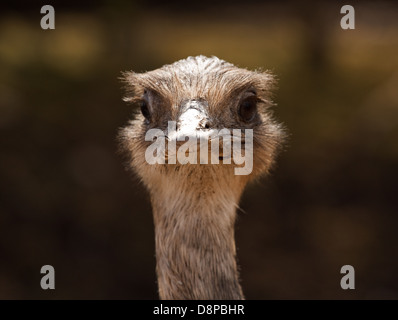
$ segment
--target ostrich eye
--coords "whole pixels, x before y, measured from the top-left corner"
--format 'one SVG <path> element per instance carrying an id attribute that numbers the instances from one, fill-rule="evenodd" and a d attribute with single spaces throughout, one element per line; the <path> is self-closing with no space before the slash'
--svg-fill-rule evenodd
<path id="1" fill-rule="evenodd" d="M 251 96 L 247 98 L 246 98 L 240 103 L 239 110 L 239 115 L 241 119 L 247 122 L 248 122 L 254 119 L 254 118 L 257 113 L 257 97 L 255 96 Z"/>
<path id="2" fill-rule="evenodd" d="M 140 109 L 143 116 L 149 121 L 150 119 L 150 114 L 148 106 L 146 101 L 142 101 L 140 105 Z"/>

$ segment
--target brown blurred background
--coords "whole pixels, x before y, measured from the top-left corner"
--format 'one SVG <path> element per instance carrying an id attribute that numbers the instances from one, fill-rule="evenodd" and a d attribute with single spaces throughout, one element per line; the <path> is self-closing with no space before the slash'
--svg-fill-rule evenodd
<path id="1" fill-rule="evenodd" d="M 350 1 L 356 11 L 356 30 L 341 30 L 340 25 L 342 2 L 245 1 L 204 2 L 168 1 L 166 6 L 160 1 L 88 1 L 57 1 L 52 3 L 55 9 L 55 30 L 42 31 L 40 8 L 46 3 L 3 3 L 0 17 L 0 299 L 157 299 L 155 270 L 153 226 L 148 196 L 142 186 L 123 167 L 122 160 L 117 154 L 116 132 L 131 118 L 132 107 L 123 104 L 121 84 L 118 78 L 122 70 L 143 71 L 153 69 L 191 55 L 215 55 L 241 67 L 270 69 L 279 77 L 279 87 L 275 95 L 277 117 L 289 129 L 290 139 L 271 177 L 249 187 L 242 198 L 236 234 L 242 283 L 247 299 L 361 299 L 398 298 L 398 5 L 393 2 Z M 43 291 L 40 286 L 40 267 L 46 264 L 54 265 L 56 290 Z M 356 271 L 356 290 L 340 289 L 340 267 L 352 264 Z"/>

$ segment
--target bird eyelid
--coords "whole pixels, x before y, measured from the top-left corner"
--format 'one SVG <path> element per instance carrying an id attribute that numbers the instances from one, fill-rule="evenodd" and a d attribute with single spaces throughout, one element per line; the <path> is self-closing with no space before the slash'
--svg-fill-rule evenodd
<path id="1" fill-rule="evenodd" d="M 262 103 L 265 101 L 260 97 L 258 96 L 256 91 L 254 88 L 250 88 L 250 89 L 244 91 L 243 94 L 241 94 L 238 104 L 238 106 L 244 101 L 248 99 L 252 99 L 255 100 L 256 103 Z"/>
<path id="2" fill-rule="evenodd" d="M 147 106 L 150 112 L 153 112 L 154 107 L 156 100 L 160 99 L 159 94 L 152 90 L 148 89 L 144 89 L 142 97 L 139 99 L 139 103 L 145 103 Z"/>
<path id="3" fill-rule="evenodd" d="M 237 99 L 240 101 L 250 96 L 257 96 L 257 92 L 256 88 L 252 85 L 248 86 L 249 85 L 246 85 L 238 87 L 231 93 L 230 97 L 236 99 Z"/>
<path id="4" fill-rule="evenodd" d="M 254 89 L 250 88 L 252 89 L 246 90 L 241 94 L 241 100 L 243 100 L 249 97 L 257 97 L 257 93 Z"/>

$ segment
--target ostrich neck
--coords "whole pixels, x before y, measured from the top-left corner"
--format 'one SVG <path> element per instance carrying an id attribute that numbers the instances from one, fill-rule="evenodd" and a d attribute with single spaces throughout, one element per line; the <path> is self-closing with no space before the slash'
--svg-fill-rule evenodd
<path id="1" fill-rule="evenodd" d="M 239 282 L 237 267 L 234 234 L 234 225 L 236 214 L 236 207 L 243 189 L 242 184 L 226 184 L 220 185 L 220 181 L 216 181 L 203 183 L 201 178 L 194 181 L 187 179 L 174 183 L 169 179 L 160 184 L 160 188 L 151 191 L 151 196 L 154 215 L 157 270 L 160 299 L 244 299 Z"/>

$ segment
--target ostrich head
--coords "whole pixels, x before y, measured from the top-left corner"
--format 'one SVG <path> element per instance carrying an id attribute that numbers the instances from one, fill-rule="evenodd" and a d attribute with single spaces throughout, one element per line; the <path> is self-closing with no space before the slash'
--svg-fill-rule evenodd
<path id="1" fill-rule="evenodd" d="M 160 297 L 166 299 L 241 299 L 243 296 L 239 281 L 235 256 L 234 225 L 239 199 L 247 182 L 269 171 L 283 137 L 282 127 L 273 120 L 269 109 L 272 104 L 270 94 L 274 81 L 272 75 L 266 72 L 251 71 L 237 67 L 215 57 L 198 56 L 188 58 L 146 73 L 125 72 L 124 77 L 127 89 L 126 100 L 140 104 L 140 111 L 125 129 L 121 130 L 120 141 L 130 157 L 129 165 L 141 179 L 149 191 L 154 215 L 156 242 L 157 274 Z M 233 141 L 238 139 L 243 153 L 250 153 L 252 168 L 245 174 L 236 174 L 236 168 L 244 166 L 227 158 L 223 138 L 218 141 L 220 151 L 217 163 L 209 162 L 182 163 L 170 160 L 170 148 L 164 152 L 165 161 L 149 164 L 145 153 L 154 141 L 147 141 L 146 136 L 151 129 L 157 129 L 170 145 L 174 142 L 180 148 L 184 142 L 183 137 L 202 139 L 220 137 L 220 130 L 227 128 L 231 132 L 243 132 L 238 137 L 232 136 Z M 194 152 L 195 160 L 206 147 L 205 153 L 211 154 L 210 144 L 195 143 L 195 148 L 184 149 L 184 154 Z M 253 133 L 249 148 L 245 148 L 248 144 L 246 132 Z M 169 123 L 175 123 L 173 131 Z"/>

